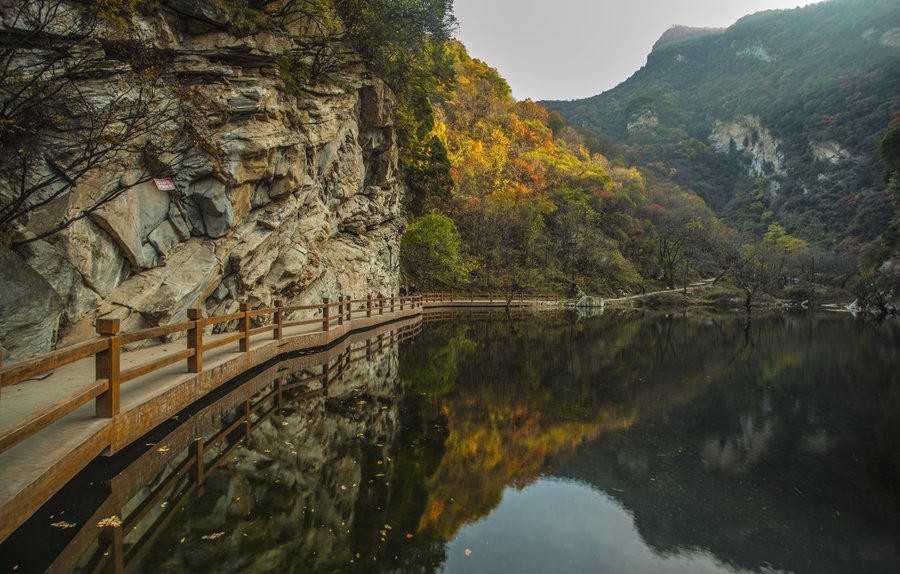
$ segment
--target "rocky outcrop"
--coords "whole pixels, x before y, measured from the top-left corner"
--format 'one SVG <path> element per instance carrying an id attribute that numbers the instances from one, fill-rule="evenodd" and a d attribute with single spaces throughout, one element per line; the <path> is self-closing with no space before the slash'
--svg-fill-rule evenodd
<path id="1" fill-rule="evenodd" d="M 749 154 L 750 162 L 747 170 L 753 177 L 763 177 L 777 175 L 785 175 L 783 167 L 784 158 L 783 154 L 779 149 L 781 142 L 771 134 L 769 130 L 763 126 L 759 118 L 754 116 L 740 116 L 729 121 L 723 121 L 717 120 L 709 138 L 713 147 L 717 152 L 726 153 L 733 147 L 738 151 L 744 151 Z"/>
<path id="2" fill-rule="evenodd" d="M 724 31 L 724 28 L 715 28 L 693 27 L 678 25 L 673 25 L 655 42 L 652 49 L 657 50 L 665 46 L 679 42 L 701 37 L 720 33 Z"/>
<path id="3" fill-rule="evenodd" d="M 7 361 L 14 361 L 27 357 L 30 353 L 50 350 L 62 310 L 62 302 L 50 284 L 17 256 L 0 244 L 0 338 L 3 342 L 3 358 Z"/>
<path id="4" fill-rule="evenodd" d="M 18 358 L 46 350 L 51 342 L 66 344 L 90 336 L 97 317 L 120 317 L 124 329 L 150 327 L 184 319 L 188 308 L 200 305 L 209 315 L 233 312 L 243 300 L 259 307 L 280 298 L 288 304 L 304 304 L 343 294 L 397 291 L 402 185 L 398 175 L 397 138 L 393 128 L 395 100 L 389 88 L 351 55 L 343 64 L 340 78 L 299 93 L 285 89 L 278 63 L 294 47 L 291 35 L 268 32 L 240 35 L 228 25 L 228 15 L 208 2 L 168 0 L 153 14 L 135 17 L 132 26 L 139 40 L 166 54 L 172 70 L 160 105 L 182 110 L 178 121 L 160 125 L 149 141 L 173 141 L 169 136 L 186 125 L 197 135 L 187 151 L 162 149 L 157 160 L 170 166 L 165 174 L 175 189 L 141 176 L 138 157 L 117 157 L 117 167 L 82 179 L 64 202 L 26 221 L 19 231 L 22 237 L 32 237 L 66 214 L 73 213 L 101 191 L 125 185 L 126 192 L 58 234 L 16 247 L 19 266 L 30 270 L 28 282 L 40 277 L 45 290 L 26 301 L 6 297 L 0 305 L 23 305 L 17 329 L 38 328 L 41 337 L 19 337 Z M 109 98 L 118 87 L 116 73 L 85 80 L 85 89 Z M 107 71 L 128 66 L 115 51 L 98 50 L 97 59 Z M 4 346 L 9 338 L 0 331 Z"/>

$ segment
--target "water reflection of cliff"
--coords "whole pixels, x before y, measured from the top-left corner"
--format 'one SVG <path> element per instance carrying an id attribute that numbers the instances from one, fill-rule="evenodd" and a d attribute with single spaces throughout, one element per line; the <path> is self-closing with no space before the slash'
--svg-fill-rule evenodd
<path id="1" fill-rule="evenodd" d="M 416 334 L 421 326 L 398 324 L 352 338 L 328 352 L 299 357 L 272 366 L 206 405 L 197 407 L 151 438 L 148 447 L 119 472 L 102 461 L 58 496 L 3 547 L 3 561 L 23 572 L 44 570 L 95 572 L 170 572 L 203 571 L 238 572 L 345 571 L 354 563 L 367 572 L 358 555 L 374 561 L 387 552 L 387 538 L 401 536 L 401 524 L 391 533 L 387 512 L 396 466 L 390 453 L 399 432 L 398 345 Z M 84 503 L 86 492 L 94 502 Z M 66 536 L 61 544 L 61 525 Z"/>

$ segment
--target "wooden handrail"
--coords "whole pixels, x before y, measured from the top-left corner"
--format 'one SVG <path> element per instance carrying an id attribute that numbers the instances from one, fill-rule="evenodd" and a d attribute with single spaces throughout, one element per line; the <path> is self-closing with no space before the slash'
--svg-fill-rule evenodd
<path id="1" fill-rule="evenodd" d="M 184 322 L 175 324 L 136 331 L 129 333 L 125 333 L 121 335 L 121 340 L 122 344 L 127 344 L 144 340 L 163 337 L 170 334 L 181 332 L 185 332 L 193 326 L 193 322 Z"/>
<path id="2" fill-rule="evenodd" d="M 0 371 L 0 388 L 14 385 L 77 361 L 94 355 L 108 348 L 109 341 L 105 338 L 100 338 L 71 346 L 43 355 L 4 367 Z"/>
<path id="3" fill-rule="evenodd" d="M 504 300 L 511 296 L 521 301 L 551 299 L 548 295 L 498 294 L 463 294 L 448 292 L 399 295 L 394 292 L 383 295 L 368 294 L 364 299 L 343 295 L 334 301 L 324 298 L 322 304 L 287 306 L 276 300 L 273 307 L 253 309 L 244 301 L 239 312 L 217 317 L 204 317 L 201 308 L 189 309 L 185 322 L 121 333 L 119 319 L 97 319 L 97 330 L 99 337 L 17 363 L 4 365 L 0 355 L 0 389 L 21 383 L 92 356 L 95 360 L 94 380 L 78 390 L 62 397 L 0 431 L 0 453 L 94 399 L 97 418 L 111 418 L 119 415 L 120 385 L 182 361 L 186 361 L 186 373 L 202 373 L 204 353 L 238 341 L 241 352 L 250 352 L 250 338 L 270 332 L 274 340 L 282 340 L 285 329 L 318 324 L 325 333 L 335 325 L 344 325 L 363 313 L 366 318 L 402 310 L 420 308 L 427 302 L 451 301 Z M 186 333 L 186 342 L 183 348 L 152 361 L 123 370 L 121 366 L 122 346 L 162 338 L 179 333 Z M 235 321 L 237 328 L 214 339 L 205 340 L 204 329 Z M 286 321 L 286 314 L 312 310 L 311 317 Z M 271 320 L 251 329 L 251 318 L 271 316 Z"/>

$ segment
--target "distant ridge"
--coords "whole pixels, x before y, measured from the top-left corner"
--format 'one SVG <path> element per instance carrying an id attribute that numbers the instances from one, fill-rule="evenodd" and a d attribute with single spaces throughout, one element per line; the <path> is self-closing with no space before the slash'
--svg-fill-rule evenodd
<path id="1" fill-rule="evenodd" d="M 701 27 L 694 27 L 679 25 L 673 25 L 659 38 L 653 46 L 653 51 L 666 45 L 686 40 L 723 32 L 727 28 Z"/>
<path id="2" fill-rule="evenodd" d="M 549 109 L 561 113 L 571 125 L 589 129 L 606 142 L 608 155 L 621 154 L 625 161 L 695 191 L 730 224 L 744 230 L 764 233 L 774 222 L 806 240 L 829 245 L 860 245 L 877 237 L 889 227 L 895 211 L 882 174 L 885 167 L 875 147 L 893 116 L 900 112 L 900 3 L 896 0 L 828 0 L 789 10 L 771 10 L 745 16 L 723 31 L 673 26 L 657 41 L 644 66 L 623 83 L 599 95 L 582 100 L 541 102 Z"/>

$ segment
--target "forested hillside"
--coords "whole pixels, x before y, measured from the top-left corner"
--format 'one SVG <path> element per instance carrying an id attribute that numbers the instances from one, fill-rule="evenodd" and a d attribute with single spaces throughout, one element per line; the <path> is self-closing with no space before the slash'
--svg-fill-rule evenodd
<path id="1" fill-rule="evenodd" d="M 892 0 L 833 0 L 793 10 L 764 12 L 743 18 L 725 31 L 710 30 L 698 37 L 662 42 L 651 53 L 645 67 L 613 90 L 586 100 L 545 103 L 551 109 L 563 113 L 572 124 L 589 128 L 605 142 L 607 154 L 622 153 L 628 161 L 696 191 L 730 224 L 744 230 L 764 231 L 775 222 L 809 240 L 831 246 L 856 247 L 875 238 L 887 228 L 894 210 L 882 175 L 884 168 L 875 146 L 897 109 L 900 90 L 900 4 Z"/>
<path id="2" fill-rule="evenodd" d="M 446 51 L 456 79 L 451 88 L 433 98 L 435 122 L 431 131 L 422 138 L 419 163 L 411 162 L 413 192 L 410 207 L 413 218 L 403 243 L 404 271 L 412 285 L 447 288 L 465 286 L 497 289 L 570 291 L 580 288 L 593 292 L 607 293 L 639 286 L 645 277 L 667 276 L 656 255 L 660 237 L 654 218 L 670 211 L 662 205 L 673 206 L 711 227 L 715 219 L 700 199 L 673 187 L 652 191 L 638 169 L 611 164 L 604 156 L 589 150 L 590 135 L 566 126 L 542 106 L 530 101 L 515 102 L 507 82 L 485 63 L 469 57 L 461 43 L 450 43 Z"/>

